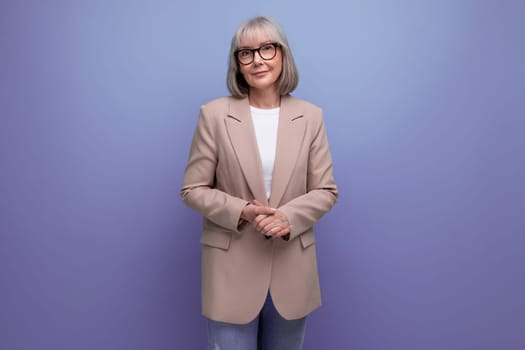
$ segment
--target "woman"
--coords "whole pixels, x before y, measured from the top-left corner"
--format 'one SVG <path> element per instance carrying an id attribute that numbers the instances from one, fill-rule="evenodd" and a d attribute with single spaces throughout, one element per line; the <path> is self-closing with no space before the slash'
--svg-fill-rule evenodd
<path id="1" fill-rule="evenodd" d="M 321 304 L 313 229 L 314 223 L 334 205 L 338 194 L 332 173 L 332 164 L 321 111 L 318 107 L 289 95 L 297 86 L 298 74 L 286 37 L 277 24 L 267 17 L 257 17 L 243 23 L 232 38 L 227 84 L 232 96 L 218 99 L 202 106 L 185 173 L 181 195 L 185 203 L 202 214 L 204 218 L 201 238 L 202 250 L 202 312 L 208 319 L 209 349 L 256 349 L 287 350 L 302 349 L 306 316 Z"/>

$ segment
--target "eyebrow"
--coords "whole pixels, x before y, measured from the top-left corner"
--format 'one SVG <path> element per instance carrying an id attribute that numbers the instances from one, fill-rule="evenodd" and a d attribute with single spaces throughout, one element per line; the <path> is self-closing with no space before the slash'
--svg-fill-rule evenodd
<path id="1" fill-rule="evenodd" d="M 258 47 L 264 46 L 266 44 L 273 43 L 276 41 L 270 40 L 266 40 L 268 41 L 261 42 Z M 238 48 L 238 50 L 247 49 L 251 49 L 254 47 L 242 46 Z"/>

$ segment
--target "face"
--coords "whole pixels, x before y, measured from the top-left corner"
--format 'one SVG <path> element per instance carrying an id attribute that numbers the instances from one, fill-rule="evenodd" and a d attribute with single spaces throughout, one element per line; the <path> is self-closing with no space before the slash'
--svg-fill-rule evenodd
<path id="1" fill-rule="evenodd" d="M 270 92 L 275 92 L 276 87 L 276 83 L 279 78 L 282 71 L 282 50 L 277 46 L 275 56 L 269 60 L 264 60 L 256 50 L 253 54 L 253 62 L 245 65 L 239 63 L 239 69 L 251 89 L 255 89 L 261 92 L 267 91 Z M 257 34 L 250 39 L 243 38 L 240 43 L 240 48 L 254 49 L 261 48 L 260 51 L 264 57 L 265 44 L 272 43 L 274 42 L 262 31 L 258 31 Z"/>

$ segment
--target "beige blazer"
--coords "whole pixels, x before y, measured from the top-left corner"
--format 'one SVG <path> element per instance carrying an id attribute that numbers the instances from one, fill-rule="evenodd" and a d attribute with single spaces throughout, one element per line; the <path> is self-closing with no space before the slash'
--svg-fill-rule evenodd
<path id="1" fill-rule="evenodd" d="M 262 166 L 260 158 L 248 100 L 229 97 L 217 99 L 201 107 L 198 124 L 193 139 L 181 191 L 182 198 L 185 204 L 201 213 L 204 217 L 201 237 L 202 251 L 202 314 L 213 320 L 241 324 L 251 322 L 259 314 L 269 290 L 277 310 L 286 319 L 302 318 L 321 305 L 313 226 L 335 203 L 338 194 L 332 171 L 332 162 L 325 131 L 321 109 L 305 101 L 289 96 L 283 96 L 281 100 L 277 147 L 269 202 L 264 187 Z M 266 239 L 249 224 L 239 225 L 241 211 L 253 198 L 282 211 L 294 227 L 289 239 Z"/>

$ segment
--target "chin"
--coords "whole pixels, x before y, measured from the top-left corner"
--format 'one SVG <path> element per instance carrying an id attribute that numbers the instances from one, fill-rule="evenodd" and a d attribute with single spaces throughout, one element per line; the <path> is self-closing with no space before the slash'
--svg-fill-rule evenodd
<path id="1" fill-rule="evenodd" d="M 275 85 L 275 83 L 269 83 L 257 82 L 252 85 L 253 88 L 261 90 L 265 90 Z"/>

